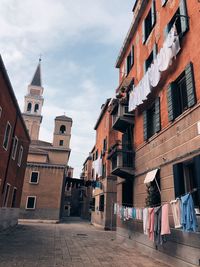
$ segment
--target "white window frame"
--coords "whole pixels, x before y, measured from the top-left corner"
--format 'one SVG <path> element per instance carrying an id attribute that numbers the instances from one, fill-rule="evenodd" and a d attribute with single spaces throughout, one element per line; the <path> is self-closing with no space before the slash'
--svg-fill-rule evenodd
<path id="1" fill-rule="evenodd" d="M 8 190 L 7 197 L 5 194 L 4 199 L 3 206 L 6 207 L 7 207 L 9 196 L 10 194 L 11 184 L 7 183 L 6 186 L 6 190 L 8 185 L 9 189 Z M 6 191 L 5 190 L 5 192 L 6 192 Z"/>
<path id="2" fill-rule="evenodd" d="M 27 196 L 26 203 L 26 210 L 35 210 L 37 197 L 35 196 Z M 28 203 L 28 199 L 30 198 L 34 198 L 34 204 L 33 208 L 29 208 L 27 207 Z"/>
<path id="3" fill-rule="evenodd" d="M 18 157 L 18 165 L 20 168 L 21 164 L 23 155 L 23 147 L 21 144 Z"/>
<path id="4" fill-rule="evenodd" d="M 39 176 L 39 171 L 33 171 L 32 171 L 30 175 L 29 183 L 32 184 L 38 184 L 39 182 L 39 178 L 40 174 Z M 37 182 L 33 182 L 31 181 L 32 175 L 33 172 L 36 173 L 38 173 Z"/>
<path id="5" fill-rule="evenodd" d="M 18 138 L 16 135 L 14 138 L 12 150 L 12 159 L 15 160 L 18 146 Z M 15 142 L 16 139 L 16 145 L 14 148 Z"/>
<path id="6" fill-rule="evenodd" d="M 9 121 L 7 121 L 6 130 L 5 128 L 3 143 L 3 148 L 7 151 L 8 150 L 9 142 L 12 130 L 12 127 Z M 5 148 L 4 144 L 6 136 L 7 128 L 9 124 L 10 128 L 10 129 L 8 137 L 7 145 Z"/>
<path id="7" fill-rule="evenodd" d="M 17 192 L 17 187 L 15 187 L 13 188 L 12 197 L 11 208 L 13 208 L 12 204 L 13 204 L 14 191 L 16 190 L 16 194 Z"/>

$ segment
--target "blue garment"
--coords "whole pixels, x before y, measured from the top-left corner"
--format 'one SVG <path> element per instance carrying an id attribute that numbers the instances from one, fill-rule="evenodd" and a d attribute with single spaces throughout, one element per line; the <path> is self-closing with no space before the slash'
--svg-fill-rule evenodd
<path id="1" fill-rule="evenodd" d="M 196 231 L 198 227 L 197 220 L 195 212 L 193 200 L 191 194 L 186 194 L 185 196 L 181 197 L 181 222 L 184 231 L 192 231 L 196 232 Z"/>
<path id="2" fill-rule="evenodd" d="M 136 209 L 134 208 L 132 208 L 132 219 L 135 219 L 136 217 Z"/>

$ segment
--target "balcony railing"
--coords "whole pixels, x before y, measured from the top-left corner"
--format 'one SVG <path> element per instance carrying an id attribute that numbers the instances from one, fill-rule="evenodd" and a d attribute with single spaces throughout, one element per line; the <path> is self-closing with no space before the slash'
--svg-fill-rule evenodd
<path id="1" fill-rule="evenodd" d="M 129 149 L 127 149 L 121 145 L 117 144 L 110 149 L 110 152 L 108 156 L 108 159 L 110 159 L 112 164 L 112 169 L 111 173 L 122 178 L 133 178 L 134 174 L 134 156 L 135 154 L 133 150 Z"/>
<path id="2" fill-rule="evenodd" d="M 112 127 L 113 129 L 121 132 L 124 133 L 129 126 L 134 124 L 134 116 L 133 114 L 128 112 L 128 105 L 124 105 L 120 104 L 118 106 L 117 112 L 113 114 L 113 123 Z"/>

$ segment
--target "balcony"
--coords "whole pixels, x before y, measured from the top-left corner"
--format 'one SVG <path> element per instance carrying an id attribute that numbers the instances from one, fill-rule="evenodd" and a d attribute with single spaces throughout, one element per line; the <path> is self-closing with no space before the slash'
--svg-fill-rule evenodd
<path id="1" fill-rule="evenodd" d="M 113 122 L 112 127 L 113 129 L 121 132 L 124 133 L 128 127 L 133 125 L 134 123 L 134 116 L 133 114 L 128 112 L 128 105 L 126 105 L 119 103 L 117 107 L 114 109 L 113 110 L 112 114 L 113 118 Z"/>
<path id="2" fill-rule="evenodd" d="M 111 172 L 112 174 L 120 177 L 126 179 L 132 179 L 134 176 L 135 171 L 134 168 L 134 154 L 135 154 L 133 150 L 129 150 L 122 147 L 124 146 L 117 144 L 110 149 L 110 152 L 108 156 L 108 159 L 111 160 L 112 169 Z"/>

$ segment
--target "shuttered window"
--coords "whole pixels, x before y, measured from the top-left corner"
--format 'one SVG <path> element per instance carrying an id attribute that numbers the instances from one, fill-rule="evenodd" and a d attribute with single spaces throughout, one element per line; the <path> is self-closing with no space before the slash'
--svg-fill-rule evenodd
<path id="1" fill-rule="evenodd" d="M 162 7 L 163 5 L 164 7 L 167 2 L 167 0 L 161 0 Z"/>
<path id="2" fill-rule="evenodd" d="M 100 195 L 99 204 L 99 211 L 104 211 L 104 195 Z"/>
<path id="3" fill-rule="evenodd" d="M 160 99 L 158 96 L 158 99 L 157 97 L 151 107 L 144 111 L 143 114 L 144 140 L 146 140 L 155 134 L 155 133 L 160 131 L 161 129 L 160 112 Z"/>
<path id="4" fill-rule="evenodd" d="M 151 8 L 148 14 L 143 22 L 143 44 L 144 44 L 151 32 L 154 27 L 154 26 L 156 22 L 156 11 L 155 0 L 153 0 L 152 3 Z"/>
<path id="5" fill-rule="evenodd" d="M 175 82 L 171 83 L 168 87 L 167 93 L 168 109 L 168 116 L 170 122 L 180 115 L 186 110 L 191 107 L 196 103 L 196 99 L 195 88 L 194 77 L 193 66 L 191 62 L 186 66 L 186 67 L 183 73 L 179 76 Z"/>

